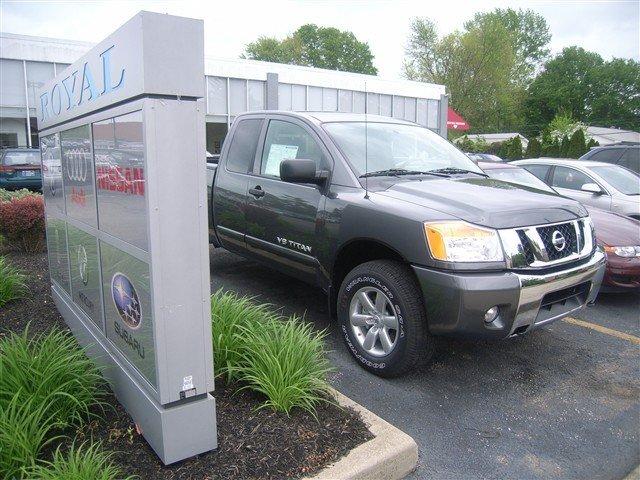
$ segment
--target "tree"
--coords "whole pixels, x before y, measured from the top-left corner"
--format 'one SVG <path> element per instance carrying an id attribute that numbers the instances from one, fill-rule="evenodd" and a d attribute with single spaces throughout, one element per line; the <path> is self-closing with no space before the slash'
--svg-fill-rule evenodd
<path id="1" fill-rule="evenodd" d="M 525 151 L 524 158 L 539 158 L 542 153 L 542 146 L 539 140 L 534 136 L 529 142 Z"/>
<path id="2" fill-rule="evenodd" d="M 301 65 L 327 69 L 376 75 L 378 70 L 373 66 L 373 56 L 367 43 L 359 41 L 353 33 L 332 28 L 319 27 L 313 24 L 305 24 L 281 41 L 270 37 L 259 37 L 256 41 L 246 45 L 245 51 L 241 57 L 251 59 L 281 63 Z"/>
<path id="3" fill-rule="evenodd" d="M 499 8 L 489 12 L 479 12 L 470 20 L 465 23 L 465 29 L 470 30 L 476 28 L 485 28 L 495 22 L 502 24 L 511 35 L 512 46 L 515 54 L 514 75 L 513 80 L 523 85 L 528 84 L 537 70 L 549 54 L 548 44 L 552 38 L 546 20 L 542 15 L 531 10 L 514 10 L 510 8 L 504 9 Z"/>
<path id="4" fill-rule="evenodd" d="M 512 138 L 510 144 L 511 142 L 509 153 L 509 159 L 514 160 L 522 159 L 523 155 L 523 151 L 522 144 L 520 137 L 516 136 L 517 137 Z"/>
<path id="5" fill-rule="evenodd" d="M 471 25 L 466 31 L 456 31 L 439 39 L 434 23 L 426 18 L 416 18 L 412 22 L 406 53 L 404 67 L 404 74 L 408 79 L 444 84 L 451 95 L 451 106 L 463 115 L 474 131 L 481 132 L 515 129 L 522 120 L 519 107 L 524 97 L 524 91 L 513 82 L 511 77 L 515 62 L 515 58 L 511 35 L 500 22 L 490 22 L 482 27 Z"/>
<path id="6" fill-rule="evenodd" d="M 573 134 L 570 139 L 569 142 L 567 154 L 567 157 L 576 159 L 578 158 L 588 151 L 586 144 L 586 140 L 583 128 L 578 128 Z"/>
<path id="7" fill-rule="evenodd" d="M 616 59 L 606 63 L 597 53 L 587 51 L 579 47 L 567 47 L 557 56 L 546 63 L 544 70 L 530 85 L 525 105 L 527 132 L 531 137 L 539 132 L 558 114 L 564 114 L 590 125 L 610 126 L 637 131 L 640 125 L 640 63 L 636 61 Z"/>

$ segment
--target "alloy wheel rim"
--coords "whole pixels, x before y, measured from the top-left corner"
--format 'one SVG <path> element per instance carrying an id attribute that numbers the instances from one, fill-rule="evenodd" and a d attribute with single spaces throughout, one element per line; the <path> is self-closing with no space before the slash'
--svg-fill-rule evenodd
<path id="1" fill-rule="evenodd" d="M 387 356 L 393 351 L 397 343 L 399 326 L 396 310 L 388 296 L 378 288 L 367 286 L 359 289 L 355 294 L 350 302 L 349 317 L 350 324 L 353 334 L 363 350 L 375 357 Z"/>

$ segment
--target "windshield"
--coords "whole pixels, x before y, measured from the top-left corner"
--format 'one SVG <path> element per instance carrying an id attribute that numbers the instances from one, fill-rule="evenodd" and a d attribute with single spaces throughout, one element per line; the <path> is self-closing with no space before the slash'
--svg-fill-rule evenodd
<path id="1" fill-rule="evenodd" d="M 11 151 L 6 153 L 4 159 L 4 165 L 7 166 L 32 165 L 40 165 L 40 151 Z"/>
<path id="2" fill-rule="evenodd" d="M 557 193 L 552 188 L 531 173 L 524 169 L 518 168 L 501 168 L 497 169 L 491 168 L 484 171 L 492 178 L 512 183 L 518 184 L 553 193 Z"/>
<path id="3" fill-rule="evenodd" d="M 425 128 L 411 125 L 384 123 L 367 123 L 365 128 L 365 122 L 330 122 L 322 125 L 347 158 L 357 176 L 369 173 L 390 170 L 405 170 L 417 173 L 450 168 L 466 170 L 482 174 L 481 170 L 463 153 L 437 134 Z M 365 134 L 367 139 L 365 150 Z"/>
<path id="4" fill-rule="evenodd" d="M 627 195 L 640 195 L 640 177 L 633 173 L 621 167 L 614 165 L 610 165 L 606 166 L 594 166 L 589 168 L 618 191 Z"/>

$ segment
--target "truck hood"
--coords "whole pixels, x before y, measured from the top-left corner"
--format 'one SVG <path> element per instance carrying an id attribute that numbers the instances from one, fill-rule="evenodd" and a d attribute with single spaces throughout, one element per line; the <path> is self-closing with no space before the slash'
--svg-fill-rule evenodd
<path id="1" fill-rule="evenodd" d="M 576 219 L 587 215 L 585 208 L 576 201 L 554 194 L 489 178 L 461 178 L 420 180 L 399 178 L 399 180 L 377 194 L 389 197 L 450 215 L 474 224 L 498 229 L 559 222 Z"/>

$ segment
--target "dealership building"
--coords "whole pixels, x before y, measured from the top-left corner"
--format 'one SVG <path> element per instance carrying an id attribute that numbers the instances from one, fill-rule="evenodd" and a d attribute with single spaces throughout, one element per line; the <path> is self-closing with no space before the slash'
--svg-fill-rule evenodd
<path id="1" fill-rule="evenodd" d="M 206 115 L 206 134 L 207 150 L 214 154 L 219 153 L 228 129 L 236 115 L 248 111 L 271 109 L 299 111 L 333 111 L 377 114 L 412 121 L 429 128 L 446 137 L 448 102 L 443 85 L 401 80 L 389 80 L 374 76 L 241 59 L 222 59 L 205 57 Z M 93 47 L 91 43 L 4 33 L 0 33 L 0 146 L 38 146 L 38 135 L 36 117 L 37 91 L 48 81 Z"/>

